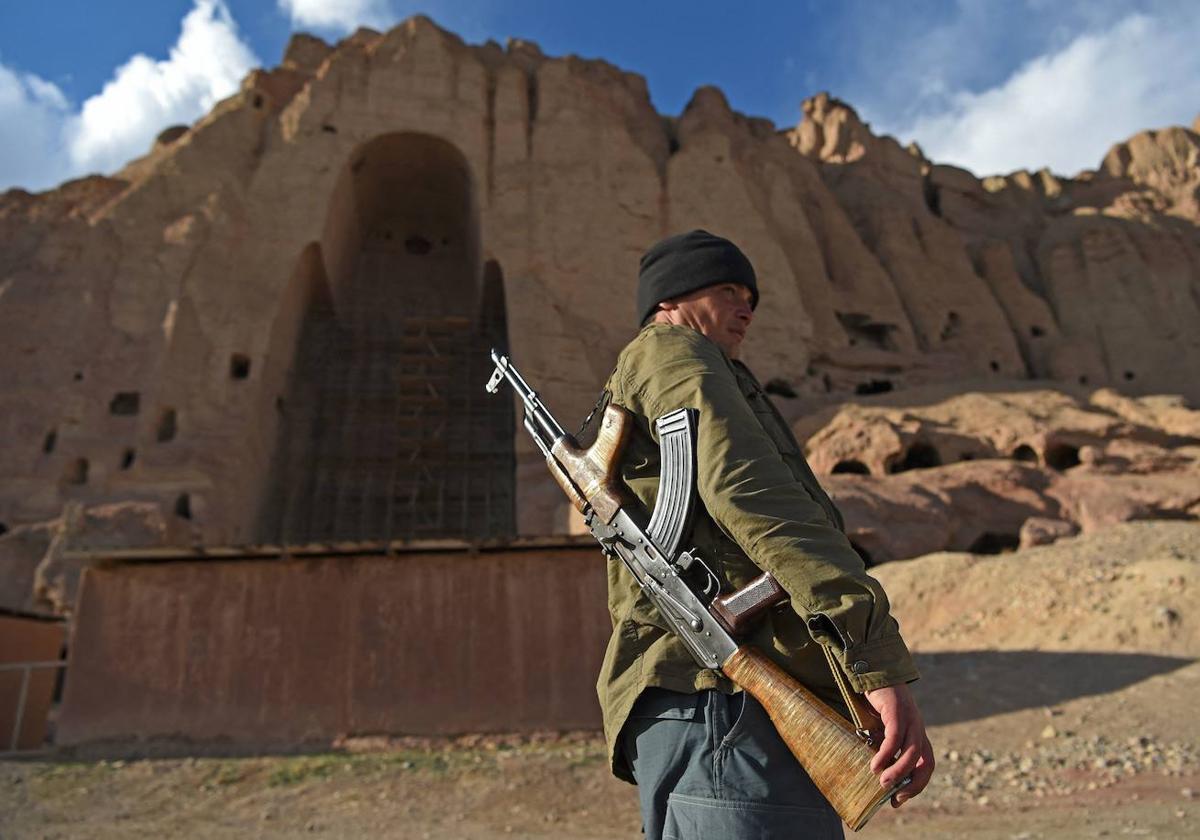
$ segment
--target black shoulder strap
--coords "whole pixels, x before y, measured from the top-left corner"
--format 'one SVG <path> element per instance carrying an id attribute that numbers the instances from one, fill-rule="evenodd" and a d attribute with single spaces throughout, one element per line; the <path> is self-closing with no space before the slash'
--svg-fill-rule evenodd
<path id="1" fill-rule="evenodd" d="M 598 417 L 602 416 L 611 399 L 611 391 L 606 385 L 592 409 L 583 422 L 575 436 L 580 445 L 587 446 L 594 440 L 598 432 L 594 427 Z"/>

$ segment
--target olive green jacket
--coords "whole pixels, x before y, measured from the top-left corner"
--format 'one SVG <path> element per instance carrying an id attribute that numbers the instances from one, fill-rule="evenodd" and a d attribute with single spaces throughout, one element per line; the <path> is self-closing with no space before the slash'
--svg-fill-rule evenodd
<path id="1" fill-rule="evenodd" d="M 833 706 L 844 709 L 820 644 L 831 645 L 853 689 L 861 691 L 914 680 L 918 675 L 880 584 L 865 573 L 863 563 L 844 535 L 841 515 L 818 483 L 792 433 L 748 369 L 700 333 L 683 326 L 650 324 L 622 351 L 608 384 L 612 402 L 633 412 L 634 428 L 622 461 L 623 478 L 649 511 L 653 509 L 661 465 L 652 421 L 673 410 L 686 406 L 699 410 L 697 442 L 699 509 L 684 547 L 694 547 L 722 581 L 724 591 L 742 587 L 763 570 L 771 572 L 791 597 L 790 604 L 775 607 L 748 640 Z M 666 625 L 619 560 L 608 561 L 609 608 L 614 627 L 599 675 L 598 691 L 614 774 L 632 782 L 628 765 L 618 749 L 618 736 L 638 695 L 649 685 L 689 693 L 705 689 L 738 690 L 723 674 L 700 667 Z"/>

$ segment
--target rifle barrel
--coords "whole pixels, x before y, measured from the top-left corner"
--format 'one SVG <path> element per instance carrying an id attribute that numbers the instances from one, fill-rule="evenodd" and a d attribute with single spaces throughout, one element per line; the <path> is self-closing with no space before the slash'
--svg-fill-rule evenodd
<path id="1" fill-rule="evenodd" d="M 493 348 L 490 355 L 498 371 L 506 378 L 521 397 L 528 417 L 532 416 L 542 430 L 549 436 L 551 445 L 565 435 L 565 431 L 541 401 L 537 393 L 531 388 L 508 358 L 500 354 Z M 549 449 L 539 435 L 535 435 L 544 452 Z M 526 422 L 526 428 L 534 435 L 534 431 Z"/>

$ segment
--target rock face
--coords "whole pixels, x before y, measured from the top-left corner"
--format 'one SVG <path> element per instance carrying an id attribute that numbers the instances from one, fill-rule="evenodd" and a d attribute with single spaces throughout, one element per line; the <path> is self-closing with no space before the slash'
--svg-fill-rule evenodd
<path id="1" fill-rule="evenodd" d="M 90 551 L 123 550 L 195 543 L 197 536 L 187 522 L 176 516 L 165 515 L 158 504 L 150 502 L 126 502 L 85 508 L 78 503 L 68 503 L 60 517 L 44 522 L 18 527 L 0 536 L 0 606 L 16 611 L 64 615 L 73 610 L 84 563 L 68 555 L 73 550 L 85 549 Z"/>
<path id="2" fill-rule="evenodd" d="M 946 550 L 992 553 L 1051 542 L 1081 531 L 1088 533 L 1125 521 L 1156 519 L 1200 519 L 1200 413 L 1163 397 L 1130 398 L 1109 389 L 1047 388 L 1046 383 L 974 384 L 975 390 L 962 394 L 959 387 L 931 386 L 875 397 L 859 398 L 812 414 L 793 424 L 799 440 L 806 440 L 806 456 L 845 515 L 847 533 L 867 560 L 876 563 Z"/>
<path id="3" fill-rule="evenodd" d="M 512 424 L 513 405 L 483 396 L 487 344 L 502 343 L 571 428 L 590 408 L 620 347 L 631 337 L 637 257 L 658 237 L 698 226 L 741 243 L 758 270 L 764 303 L 745 349 L 746 360 L 776 393 L 793 394 L 791 414 L 845 395 L 989 377 L 1117 387 L 1130 394 L 1173 393 L 1200 400 L 1200 251 L 1197 134 L 1184 128 L 1142 134 L 1112 149 L 1097 172 L 1063 180 L 1043 171 L 980 180 L 871 133 L 850 107 L 822 94 L 805 103 L 803 121 L 792 132 L 737 114 L 716 89 L 701 89 L 678 119 L 655 113 L 643 79 L 600 61 L 546 57 L 531 43 L 471 47 L 419 16 L 383 34 L 363 29 L 336 45 L 297 35 L 278 68 L 250 73 L 241 90 L 187 130 L 166 129 L 149 153 L 112 178 L 90 177 L 37 196 L 14 190 L 0 197 L 0 329 L 9 352 L 0 355 L 0 521 L 8 528 L 57 517 L 67 502 L 95 506 L 124 501 L 155 505 L 174 532 L 211 544 L 449 535 L 563 533 L 577 526 L 537 453 Z M 1037 485 L 1012 514 L 1060 517 Z M 1004 455 L 1014 432 L 963 438 Z M 904 441 L 902 424 L 870 427 L 879 440 Z M 886 469 L 883 443 L 864 453 L 870 469 Z M 1041 481 L 1006 468 L 1003 479 L 1021 487 Z"/>
<path id="4" fill-rule="evenodd" d="M 1134 393 L 1183 393 L 1196 400 L 1198 345 L 1187 334 L 1200 312 L 1197 188 L 1200 184 L 1200 136 L 1184 127 L 1140 134 L 1110 151 L 1098 173 L 1083 172 L 1074 180 L 1059 179 L 1047 171 L 977 179 L 964 170 L 928 162 L 916 147 L 904 151 L 893 139 L 873 137 L 848 106 L 821 95 L 805 104 L 806 120 L 790 135 L 798 151 L 821 164 L 823 176 L 851 216 L 862 243 L 877 258 L 898 289 L 921 351 L 927 355 L 949 354 L 969 370 L 1040 377 L 1087 385 L 1117 385 Z"/>

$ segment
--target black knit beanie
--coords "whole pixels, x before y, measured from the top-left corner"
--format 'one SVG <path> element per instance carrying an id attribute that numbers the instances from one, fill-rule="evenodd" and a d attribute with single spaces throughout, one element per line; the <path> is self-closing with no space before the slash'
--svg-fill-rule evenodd
<path id="1" fill-rule="evenodd" d="M 641 257 L 636 302 L 639 327 L 652 316 L 660 302 L 682 296 L 710 286 L 726 283 L 741 284 L 752 292 L 751 308 L 756 307 L 759 297 L 754 269 L 744 253 L 731 241 L 698 229 L 666 238 L 653 246 Z"/>

